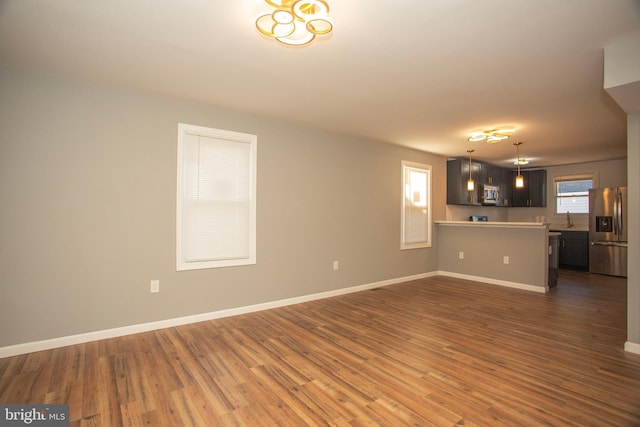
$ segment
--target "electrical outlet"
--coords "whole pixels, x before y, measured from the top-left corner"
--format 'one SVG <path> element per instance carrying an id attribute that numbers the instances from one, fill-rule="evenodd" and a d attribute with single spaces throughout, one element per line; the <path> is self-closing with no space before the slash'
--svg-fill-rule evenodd
<path id="1" fill-rule="evenodd" d="M 151 280 L 150 285 L 150 292 L 152 293 L 156 293 L 160 291 L 159 285 L 160 286 L 159 280 Z"/>
<path id="2" fill-rule="evenodd" d="M 459 254 L 459 259 L 462 260 L 464 259 L 464 252 L 460 251 Z"/>
<path id="3" fill-rule="evenodd" d="M 339 262 L 337 261 L 333 261 L 333 269 L 334 271 L 339 269 Z"/>
<path id="4" fill-rule="evenodd" d="M 509 256 L 503 256 L 503 263 L 505 264 L 509 264 L 510 260 L 509 261 Z"/>

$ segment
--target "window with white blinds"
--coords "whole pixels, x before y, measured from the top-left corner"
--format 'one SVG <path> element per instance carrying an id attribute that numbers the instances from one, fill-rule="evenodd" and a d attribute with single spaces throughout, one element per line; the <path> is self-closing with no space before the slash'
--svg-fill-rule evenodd
<path id="1" fill-rule="evenodd" d="M 589 212 L 589 189 L 593 188 L 593 175 L 576 175 L 574 176 L 562 176 L 554 178 L 556 202 L 556 214 L 560 214 L 571 213 L 576 214 Z"/>
<path id="2" fill-rule="evenodd" d="M 431 166 L 421 164 L 402 161 L 402 227 L 401 249 L 409 249 L 431 247 L 431 229 L 432 225 L 431 214 Z"/>
<path id="3" fill-rule="evenodd" d="M 186 270 L 256 264 L 256 168 L 257 136 L 184 124 L 179 124 L 178 137 L 177 218 L 177 270 Z"/>

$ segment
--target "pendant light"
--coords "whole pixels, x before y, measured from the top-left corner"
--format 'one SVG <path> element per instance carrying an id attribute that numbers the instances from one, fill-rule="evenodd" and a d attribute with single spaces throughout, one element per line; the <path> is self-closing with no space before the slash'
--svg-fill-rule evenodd
<path id="1" fill-rule="evenodd" d="M 515 147 L 516 145 L 517 155 L 517 175 L 515 179 L 515 187 L 518 188 L 523 188 L 524 186 L 524 179 L 520 172 L 520 165 L 519 146 L 523 143 L 521 142 L 514 142 Z"/>
<path id="2" fill-rule="evenodd" d="M 475 184 L 472 177 L 472 161 L 471 154 L 476 150 L 466 150 L 469 154 L 469 179 L 467 183 L 467 191 L 472 192 L 475 188 Z"/>

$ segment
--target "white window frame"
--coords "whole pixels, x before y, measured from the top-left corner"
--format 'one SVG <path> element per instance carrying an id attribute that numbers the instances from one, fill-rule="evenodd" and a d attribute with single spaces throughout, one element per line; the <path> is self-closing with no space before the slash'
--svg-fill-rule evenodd
<path id="1" fill-rule="evenodd" d="M 256 264 L 256 186 L 257 164 L 257 136 L 249 134 L 179 123 L 178 128 L 177 169 L 177 201 L 176 258 L 178 271 L 246 265 Z M 241 243 L 247 250 L 242 255 L 220 256 L 215 256 L 208 259 L 187 259 L 186 234 L 185 229 L 187 218 L 185 214 L 185 205 L 187 194 L 187 171 L 198 171 L 199 164 L 191 167 L 186 164 L 185 151 L 185 141 L 187 136 L 191 137 L 195 136 L 207 138 L 207 143 L 211 144 L 217 141 L 227 146 L 231 143 L 236 144 L 249 144 L 248 160 L 246 166 L 248 170 L 248 183 L 241 184 L 248 192 L 249 201 L 245 200 L 242 204 L 248 204 L 247 211 L 248 224 L 245 222 L 241 230 L 246 232 L 248 226 L 248 232 L 245 233 L 248 240 Z M 232 203 L 223 199 L 222 203 Z M 191 198 L 191 202 L 199 200 Z"/>
<path id="2" fill-rule="evenodd" d="M 431 165 L 417 163 L 406 161 L 402 161 L 401 217 L 401 250 L 431 247 L 432 225 L 431 204 L 432 182 L 432 169 Z M 408 177 L 411 172 L 425 175 L 425 182 L 424 195 L 419 187 L 412 189 Z M 411 232 L 415 233 L 413 238 L 408 238 Z"/>
<path id="3" fill-rule="evenodd" d="M 587 173 L 582 174 L 568 175 L 562 176 L 558 176 L 554 177 L 553 181 L 554 203 L 554 213 L 557 215 L 562 215 L 566 214 L 566 210 L 562 212 L 558 212 L 558 201 L 559 197 L 558 192 L 558 183 L 561 182 L 588 180 L 592 180 L 592 188 L 597 188 L 596 178 L 595 174 Z M 582 213 L 575 212 L 570 215 L 588 215 L 588 212 Z M 576 196 L 579 197 L 587 197 L 587 211 L 588 209 L 588 195 L 584 196 Z"/>

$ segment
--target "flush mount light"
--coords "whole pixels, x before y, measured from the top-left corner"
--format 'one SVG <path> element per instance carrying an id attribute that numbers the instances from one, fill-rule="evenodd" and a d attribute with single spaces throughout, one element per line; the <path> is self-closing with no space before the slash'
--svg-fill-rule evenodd
<path id="1" fill-rule="evenodd" d="M 472 142 L 481 141 L 485 141 L 485 140 L 489 143 L 496 143 L 502 140 L 509 138 L 515 131 L 509 128 L 502 128 L 498 129 L 493 129 L 476 132 L 472 133 L 468 140 L 468 141 Z"/>
<path id="2" fill-rule="evenodd" d="M 529 164 L 529 161 L 526 159 L 516 159 L 513 164 L 516 165 L 525 165 Z"/>
<path id="3" fill-rule="evenodd" d="M 333 24 L 328 16 L 329 6 L 325 0 L 264 0 L 272 8 L 260 14 L 256 20 L 256 27 L 263 34 L 273 38 L 283 44 L 290 46 L 303 46 L 312 42 L 316 36 L 329 34 L 333 29 Z"/>

